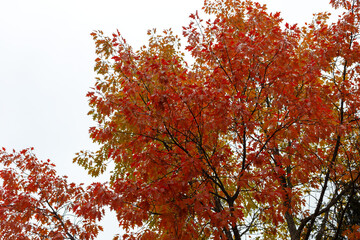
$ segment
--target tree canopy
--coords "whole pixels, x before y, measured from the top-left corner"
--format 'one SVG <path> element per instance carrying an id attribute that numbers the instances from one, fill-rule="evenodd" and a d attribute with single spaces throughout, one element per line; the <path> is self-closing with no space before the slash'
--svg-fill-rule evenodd
<path id="1" fill-rule="evenodd" d="M 75 212 L 79 204 L 89 198 L 92 188 L 93 187 L 89 187 L 89 193 L 81 186 L 68 182 L 66 177 L 57 176 L 54 166 L 50 161 L 42 161 L 36 158 L 31 149 L 27 149 L 17 152 L 7 153 L 5 148 L 0 151 L 0 178 L 1 182 L 0 189 L 0 235 L 2 239 L 17 240 L 26 240 L 30 239 L 35 240 L 51 239 L 58 240 L 68 239 L 73 240 L 78 239 L 87 240 L 94 239 L 102 228 L 95 221 L 103 211 L 91 210 L 87 216 L 85 213 L 86 205 L 82 206 L 85 218 Z"/>
<path id="2" fill-rule="evenodd" d="M 81 151 L 73 161 L 87 170 L 90 175 L 97 176 L 111 168 L 110 184 L 95 183 L 88 188 L 91 194 L 84 193 L 77 199 L 66 198 L 74 213 L 93 224 L 104 215 L 103 208 L 108 207 L 116 213 L 119 224 L 126 232 L 123 239 L 241 239 L 245 235 L 267 239 L 360 239 L 360 219 L 356 209 L 360 203 L 360 136 L 360 66 L 359 62 L 360 0 L 331 0 L 330 4 L 336 9 L 341 8 L 343 12 L 335 23 L 329 23 L 329 13 L 317 13 L 311 22 L 301 27 L 284 23 L 279 13 L 269 13 L 264 5 L 250 1 L 232 0 L 205 1 L 203 10 L 210 20 L 205 20 L 197 13 L 190 15 L 190 24 L 182 30 L 187 43 L 184 51 L 191 54 L 193 63 L 189 64 L 181 47 L 181 38 L 168 29 L 157 35 L 156 30 L 149 30 L 149 43 L 135 52 L 118 31 L 110 37 L 97 30 L 91 34 L 95 41 L 97 56 L 95 70 L 98 75 L 95 87 L 87 94 L 91 109 L 89 113 L 98 124 L 90 129 L 90 136 L 100 147 L 97 152 Z M 10 222 L 6 221 L 0 225 L 0 232 L 9 227 Z M 60 221 L 55 227 L 67 231 Z M 94 226 L 91 231 L 95 236 L 99 228 Z M 71 188 L 63 191 L 73 194 Z M 1 207 L 4 200 L 0 194 Z"/>

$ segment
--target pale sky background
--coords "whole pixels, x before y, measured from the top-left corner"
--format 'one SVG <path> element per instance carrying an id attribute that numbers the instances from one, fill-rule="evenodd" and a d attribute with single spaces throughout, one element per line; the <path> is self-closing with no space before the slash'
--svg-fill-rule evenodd
<path id="1" fill-rule="evenodd" d="M 136 48 L 147 43 L 147 30 L 155 27 L 159 30 L 171 27 L 175 33 L 181 35 L 183 26 L 187 26 L 189 22 L 188 16 L 202 6 L 203 0 L 97 0 L 1 0 L 0 6 L 0 147 L 19 150 L 28 147 L 34 147 L 38 157 L 42 159 L 51 159 L 57 166 L 57 170 L 60 175 L 68 175 L 70 181 L 90 183 L 92 181 L 80 167 L 71 163 L 75 153 L 83 149 L 95 149 L 88 136 L 88 128 L 94 124 L 87 114 L 89 109 L 85 95 L 93 85 L 95 75 L 93 70 L 95 55 L 95 48 L 90 33 L 94 30 L 102 30 L 109 35 L 118 29 L 131 45 Z M 261 4 L 266 2 L 270 11 L 280 11 L 285 22 L 302 24 L 311 21 L 313 13 L 331 10 L 328 0 L 261 0 Z M 114 215 L 110 215 L 102 222 L 105 230 L 97 239 L 111 240 L 114 234 L 119 232 Z"/>

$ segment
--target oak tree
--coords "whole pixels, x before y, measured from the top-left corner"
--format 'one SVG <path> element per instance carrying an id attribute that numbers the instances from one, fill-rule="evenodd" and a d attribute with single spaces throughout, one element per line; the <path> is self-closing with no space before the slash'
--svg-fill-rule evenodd
<path id="1" fill-rule="evenodd" d="M 269 239 L 303 239 L 346 236 L 357 240 L 359 225 L 349 221 L 349 208 L 358 197 L 360 172 L 359 121 L 360 93 L 359 36 L 360 4 L 358 0 L 331 0 L 330 5 L 343 10 L 336 23 L 328 23 L 329 13 L 315 14 L 312 22 L 302 27 L 284 23 L 279 13 L 268 13 L 266 7 L 251 1 L 229 0 L 205 1 L 203 11 L 211 17 L 204 21 L 198 13 L 190 15 L 191 21 L 182 34 L 188 40 L 185 50 L 191 54 L 194 63 L 189 65 L 180 46 L 181 39 L 169 29 L 158 35 L 155 30 L 149 31 L 149 44 L 135 51 L 118 32 L 109 37 L 98 31 L 92 33 L 98 56 L 95 69 L 98 75 L 94 90 L 88 93 L 91 109 L 89 113 L 98 124 L 90 129 L 91 138 L 101 146 L 97 152 L 80 152 L 75 161 L 95 176 L 102 174 L 112 160 L 111 187 L 116 194 L 113 202 L 108 202 L 116 213 L 120 224 L 128 233 L 124 238 L 135 239 L 238 239 L 247 234 Z"/>
<path id="2" fill-rule="evenodd" d="M 69 183 L 66 177 L 61 177 L 57 175 L 53 165 L 49 160 L 44 162 L 36 158 L 31 149 L 25 149 L 19 152 L 8 153 L 4 148 L 0 152 L 0 215 L 0 239 L 19 240 L 47 240 L 45 239 L 60 240 L 66 239 L 75 240 L 87 240 L 94 239 L 103 228 L 96 223 L 103 214 L 102 210 L 98 210 L 89 203 L 90 197 L 94 188 L 90 186 L 86 189 L 74 183 Z"/>

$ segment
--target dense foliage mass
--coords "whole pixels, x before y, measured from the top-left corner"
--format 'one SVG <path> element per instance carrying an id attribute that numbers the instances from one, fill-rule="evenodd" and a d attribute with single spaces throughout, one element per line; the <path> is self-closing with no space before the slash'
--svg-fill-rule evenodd
<path id="1" fill-rule="evenodd" d="M 360 239 L 359 193 L 360 175 L 360 91 L 359 62 L 360 0 L 331 0 L 329 4 L 344 11 L 335 23 L 328 24 L 329 13 L 316 14 L 312 22 L 302 27 L 283 23 L 279 13 L 267 13 L 266 7 L 251 1 L 229 0 L 205 1 L 204 11 L 211 19 L 204 22 L 198 14 L 191 15 L 191 24 L 184 28 L 183 36 L 187 39 L 186 51 L 191 54 L 194 64 L 188 64 L 180 47 L 180 38 L 167 29 L 159 36 L 155 30 L 149 32 L 149 44 L 135 52 L 118 32 L 107 38 L 101 31 L 92 33 L 98 56 L 95 69 L 99 77 L 93 90 L 88 93 L 91 109 L 90 114 L 98 124 L 90 130 L 90 137 L 101 146 L 97 152 L 80 152 L 74 161 L 88 170 L 89 174 L 97 176 L 111 166 L 110 185 L 96 183 L 90 187 L 92 194 L 75 202 L 75 213 L 89 221 L 94 221 L 103 215 L 103 207 L 109 206 L 116 213 L 121 227 L 126 230 L 125 239 L 240 239 L 245 235 L 267 239 Z"/>
<path id="2" fill-rule="evenodd" d="M 94 222 L 99 214 L 95 211 L 86 209 L 86 205 L 82 206 L 85 218 L 75 213 L 80 203 L 86 203 L 93 188 L 91 185 L 88 192 L 81 186 L 68 182 L 66 177 L 61 177 L 57 176 L 54 166 L 49 160 L 45 162 L 37 159 L 30 149 L 26 149 L 18 152 L 7 153 L 4 148 L 0 152 L 0 164 L 1 168 L 0 173 L 0 239 L 5 240 L 41 240 L 45 239 L 58 240 L 68 239 L 73 240 L 78 239 L 87 240 L 94 239 L 103 228 Z M 89 210 L 90 217 L 84 213 Z"/>

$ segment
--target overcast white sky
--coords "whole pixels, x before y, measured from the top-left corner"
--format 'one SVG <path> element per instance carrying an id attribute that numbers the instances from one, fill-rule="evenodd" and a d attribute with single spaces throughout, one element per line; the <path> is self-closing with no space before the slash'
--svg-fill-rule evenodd
<path id="1" fill-rule="evenodd" d="M 10 0 L 0 2 L 0 147 L 20 149 L 33 146 L 39 158 L 52 160 L 57 166 L 58 174 L 67 175 L 72 182 L 90 182 L 91 180 L 81 168 L 71 163 L 75 153 L 83 149 L 93 149 L 88 133 L 88 128 L 93 124 L 87 113 L 89 109 L 85 95 L 94 82 L 93 66 L 95 57 L 93 40 L 89 34 L 94 30 L 102 30 L 109 34 L 118 29 L 131 45 L 136 48 L 147 43 L 146 30 L 155 27 L 160 30 L 171 27 L 175 33 L 181 35 L 182 27 L 189 24 L 189 14 L 202 7 L 202 0 L 92 0 Z M 312 13 L 330 10 L 329 0 L 261 0 L 266 3 L 271 11 L 281 11 L 283 20 L 291 23 L 311 21 Z M 110 240 L 114 234 L 119 232 L 112 215 L 104 221 L 105 231 L 98 239 Z"/>

